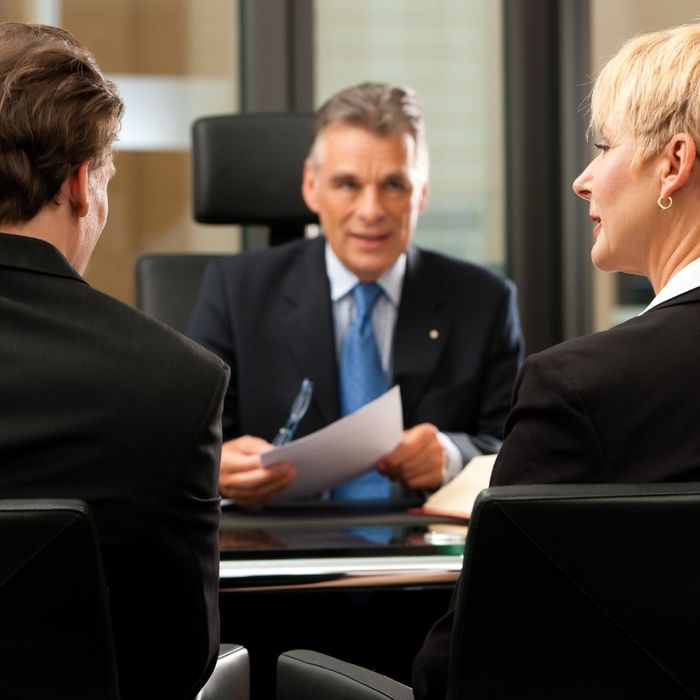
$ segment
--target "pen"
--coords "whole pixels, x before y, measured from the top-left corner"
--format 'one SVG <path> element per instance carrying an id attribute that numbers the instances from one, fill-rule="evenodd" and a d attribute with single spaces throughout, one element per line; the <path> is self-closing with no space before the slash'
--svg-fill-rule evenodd
<path id="1" fill-rule="evenodd" d="M 305 377 L 302 382 L 301 387 L 291 407 L 289 415 L 285 425 L 280 428 L 272 443 L 275 446 L 279 446 L 292 440 L 294 434 L 300 422 L 303 418 L 309 406 L 314 386 L 313 382 Z"/>

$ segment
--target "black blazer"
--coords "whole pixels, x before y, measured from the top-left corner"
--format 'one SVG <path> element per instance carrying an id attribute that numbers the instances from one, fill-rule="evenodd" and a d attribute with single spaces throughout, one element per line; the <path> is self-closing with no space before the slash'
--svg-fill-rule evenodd
<path id="1" fill-rule="evenodd" d="M 291 402 L 305 376 L 316 383 L 312 403 L 296 435 L 307 435 L 339 418 L 336 353 L 329 283 L 325 269 L 323 237 L 212 261 L 207 270 L 187 334 L 228 362 L 233 370 L 224 412 L 224 439 L 250 434 L 271 440 L 286 419 Z M 428 421 L 455 440 L 466 462 L 477 453 L 497 451 L 523 347 L 513 284 L 478 266 L 412 247 L 409 252 L 393 345 L 393 382 L 401 386 L 405 427 Z M 431 330 L 439 331 L 436 339 L 431 338 Z"/>
<path id="2" fill-rule="evenodd" d="M 700 288 L 670 300 L 610 330 L 571 340 L 529 357 L 521 369 L 514 390 L 513 408 L 506 423 L 506 437 L 494 467 L 491 485 L 561 483 L 700 482 L 700 431 L 697 427 L 697 394 L 700 389 Z M 445 697 L 452 609 L 434 626 L 414 664 L 413 690 L 418 700 Z"/>
<path id="3" fill-rule="evenodd" d="M 220 417 L 228 372 L 223 362 L 189 340 L 89 286 L 52 245 L 33 238 L 0 234 L 0 391 L 2 406 L 0 425 L 0 498 L 71 497 L 87 500 L 95 513 L 106 572 L 122 697 L 194 698 L 213 668 L 218 650 L 218 465 L 220 457 Z"/>
<path id="4" fill-rule="evenodd" d="M 696 392 L 700 390 L 700 288 L 670 300 L 608 331 L 575 339 L 528 358 L 515 386 L 513 409 L 506 423 L 507 439 L 494 467 L 491 484 L 538 483 L 603 483 L 700 481 L 700 433 L 696 425 Z"/>

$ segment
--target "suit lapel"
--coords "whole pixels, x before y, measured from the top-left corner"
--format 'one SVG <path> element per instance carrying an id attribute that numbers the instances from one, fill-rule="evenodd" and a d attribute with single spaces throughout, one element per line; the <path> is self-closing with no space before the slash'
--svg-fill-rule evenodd
<path id="1" fill-rule="evenodd" d="M 320 237 L 304 246 L 299 263 L 290 265 L 290 274 L 283 280 L 281 291 L 287 304 L 287 310 L 278 322 L 278 326 L 300 370 L 301 375 L 310 378 L 315 384 L 312 401 L 317 405 L 326 424 L 338 419 L 337 372 L 333 320 L 328 279 L 325 269 L 324 240 Z"/>
<path id="2" fill-rule="evenodd" d="M 451 321 L 448 315 L 445 295 L 439 276 L 426 265 L 425 257 L 418 248 L 411 247 L 408 252 L 406 275 L 404 280 L 394 337 L 393 352 L 394 382 L 401 385 L 402 399 L 405 421 L 407 416 L 413 416 L 419 400 L 425 393 L 425 388 L 433 373 L 445 346 L 450 330 Z"/>

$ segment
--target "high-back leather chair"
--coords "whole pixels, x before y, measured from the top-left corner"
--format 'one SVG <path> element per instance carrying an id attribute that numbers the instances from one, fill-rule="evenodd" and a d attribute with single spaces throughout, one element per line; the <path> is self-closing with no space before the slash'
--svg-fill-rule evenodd
<path id="1" fill-rule="evenodd" d="M 117 676 L 106 590 L 94 525 L 88 509 L 83 503 L 70 501 L 0 501 L 0 669 L 0 695 L 9 698 L 49 698 L 79 700 L 96 699 L 115 700 L 119 698 Z"/>
<path id="2" fill-rule="evenodd" d="M 106 587 L 95 525 L 89 507 L 81 501 L 53 499 L 0 500 L 0 697 L 10 700 L 36 700 L 40 698 L 55 700 L 119 700 L 118 669 L 116 665 Z M 222 650 L 213 675 L 198 696 L 198 700 L 248 700 L 248 661 L 246 649 L 235 645 L 226 645 Z M 153 644 L 168 643 L 157 639 L 157 630 L 143 631 L 154 634 Z"/>
<path id="3" fill-rule="evenodd" d="M 447 688 L 447 700 L 497 698 L 535 699 L 668 700 L 700 698 L 700 667 L 695 639 L 700 625 L 700 560 L 696 554 L 700 537 L 700 485 L 693 484 L 498 487 L 484 491 L 477 500 L 467 538 L 463 571 L 457 591 Z M 278 667 L 278 700 L 330 699 L 343 700 L 412 699 L 412 690 L 388 678 L 317 653 L 300 650 L 281 655 Z"/>
<path id="4" fill-rule="evenodd" d="M 275 245 L 303 237 L 305 226 L 319 220 L 306 206 L 301 195 L 302 171 L 311 141 L 314 115 L 309 113 L 264 113 L 260 114 L 238 114 L 203 117 L 194 122 L 192 131 L 193 203 L 195 221 L 207 224 L 264 225 L 270 228 L 269 243 Z M 181 332 L 185 332 L 197 297 L 203 271 L 213 254 L 164 253 L 143 255 L 136 262 L 136 307 Z"/>
<path id="5" fill-rule="evenodd" d="M 305 224 L 317 222 L 317 217 L 306 207 L 301 194 L 303 164 L 311 143 L 314 115 L 310 113 L 249 113 L 203 117 L 194 122 L 192 132 L 193 203 L 195 221 L 210 224 L 266 225 L 270 227 L 270 244 L 274 245 L 303 237 Z"/>

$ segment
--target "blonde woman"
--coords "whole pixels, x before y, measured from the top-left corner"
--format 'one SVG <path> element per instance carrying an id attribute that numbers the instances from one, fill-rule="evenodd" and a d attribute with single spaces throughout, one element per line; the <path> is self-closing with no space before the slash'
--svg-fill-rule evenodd
<path id="1" fill-rule="evenodd" d="M 591 100 L 591 128 L 600 152 L 573 184 L 575 193 L 590 202 L 593 240 L 592 260 L 599 269 L 645 275 L 652 283 L 656 296 L 644 313 L 610 330 L 569 341 L 527 358 L 516 381 L 513 408 L 506 424 L 506 438 L 494 468 L 492 485 L 542 483 L 700 481 L 700 431 L 697 427 L 698 395 L 700 391 L 700 164 L 696 156 L 700 139 L 700 25 L 687 25 L 634 38 L 604 67 L 595 83 Z M 445 698 L 452 614 L 451 610 L 432 629 L 414 665 L 414 691 L 416 699 Z"/>
<path id="2" fill-rule="evenodd" d="M 601 71 L 591 95 L 591 126 L 599 153 L 573 184 L 575 193 L 589 201 L 593 235 L 592 260 L 599 269 L 647 276 L 657 296 L 642 314 L 608 331 L 569 341 L 529 358 L 516 383 L 513 408 L 506 426 L 506 440 L 495 467 L 492 483 L 700 481 L 700 432 L 696 428 L 697 396 L 700 387 L 700 166 L 696 153 L 700 142 L 700 25 L 687 25 L 630 40 Z"/>

